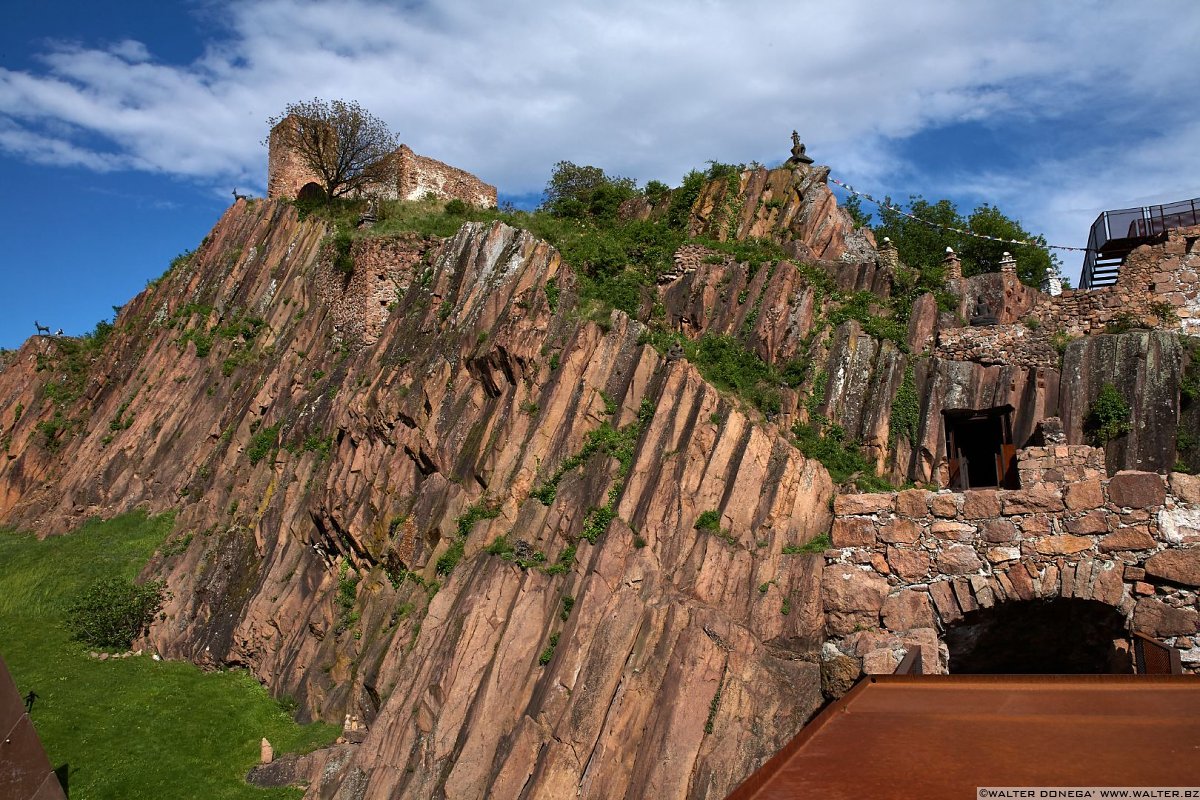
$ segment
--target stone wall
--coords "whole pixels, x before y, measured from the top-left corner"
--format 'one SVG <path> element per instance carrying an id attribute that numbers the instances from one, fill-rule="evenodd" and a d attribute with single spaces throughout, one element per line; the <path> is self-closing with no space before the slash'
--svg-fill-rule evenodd
<path id="1" fill-rule="evenodd" d="M 1054 297 L 1023 286 L 1013 286 L 1015 275 L 992 273 L 948 282 L 948 287 L 961 297 L 961 315 L 968 320 L 979 302 L 987 304 L 1002 324 L 990 326 L 946 328 L 939 331 L 935 355 L 948 360 L 964 360 L 984 364 L 1055 367 L 1059 363 L 1053 336 L 1064 334 L 1072 338 L 1105 333 L 1112 323 L 1125 320 L 1139 326 L 1199 335 L 1200 329 L 1200 226 L 1167 231 L 1157 243 L 1140 246 L 1129 255 L 1114 285 L 1092 290 L 1066 290 Z"/>
<path id="2" fill-rule="evenodd" d="M 1106 476 L 1105 453 L 1103 448 L 1080 445 L 1055 444 L 1050 446 L 1025 448 L 1017 452 L 1018 473 L 1020 486 L 1025 489 L 1048 488 L 1061 484 L 1102 479 Z"/>
<path id="3" fill-rule="evenodd" d="M 823 651 L 824 671 L 833 690 L 860 672 L 890 673 L 913 644 L 922 644 L 925 672 L 947 672 L 947 653 L 938 635 L 972 612 L 1008 602 L 1056 598 L 1094 599 L 1115 609 L 1125 618 L 1128 629 L 1144 632 L 1178 648 L 1188 671 L 1200 669 L 1200 641 L 1196 638 L 1200 579 L 1200 478 L 1175 472 L 1168 480 L 1155 473 L 1127 471 L 1103 478 L 1103 452 L 1082 446 L 1052 446 L 1023 452 L 1019 469 L 1032 486 L 1016 490 L 931 491 L 916 489 L 895 493 L 843 495 L 835 499 L 832 541 L 822 582 L 828 640 Z"/>
<path id="4" fill-rule="evenodd" d="M 267 196 L 271 199 L 282 198 L 294 199 L 305 185 L 311 182 L 320 183 L 320 179 L 294 150 L 286 145 L 283 140 L 283 128 L 289 121 L 285 119 L 272 128 L 269 136 Z"/>
<path id="5" fill-rule="evenodd" d="M 1089 291 L 1065 290 L 1060 297 L 1039 304 L 1030 315 L 1050 330 L 1062 330 L 1074 336 L 1100 333 L 1120 315 L 1131 315 L 1148 327 L 1158 327 L 1190 333 L 1200 333 L 1200 250 L 1196 247 L 1200 234 L 1200 226 L 1170 230 L 1155 243 L 1138 247 L 1127 258 L 1114 285 Z M 1157 307 L 1165 302 L 1174 314 L 1162 319 Z"/>
<path id="6" fill-rule="evenodd" d="M 434 242 L 413 232 L 394 236 L 356 239 L 350 252 L 354 262 L 354 271 L 347 275 L 333 268 L 333 252 L 330 244 L 324 245 L 319 259 L 317 293 L 329 310 L 334 330 L 341 340 L 370 345 L 377 341 L 392 310 L 400 298 L 419 277 L 425 262 L 425 255 Z"/>
<path id="7" fill-rule="evenodd" d="M 394 177 L 386 183 L 371 187 L 365 194 L 387 200 L 419 200 L 429 195 L 442 200 L 458 199 L 469 204 L 489 208 L 497 205 L 497 189 L 470 173 L 416 153 L 406 145 L 402 145 L 393 152 Z M 295 198 L 307 183 L 320 183 L 320 179 L 296 153 L 283 142 L 283 127 L 290 122 L 286 118 L 272 129 L 269 139 L 268 174 L 268 198 Z"/>
<path id="8" fill-rule="evenodd" d="M 1058 369 L 1059 354 L 1052 341 L 1047 337 L 1031 330 L 1023 324 L 1009 324 L 945 329 L 939 332 L 935 355 L 939 358 L 956 361 L 970 361 L 985 365 L 1004 365 Z"/>
<path id="9" fill-rule="evenodd" d="M 406 144 L 397 149 L 398 162 L 396 192 L 399 199 L 418 200 L 430 194 L 440 199 L 458 199 L 475 206 L 489 208 L 497 206 L 497 191 L 495 187 L 485 183 L 472 174 L 434 159 L 415 154 Z"/>

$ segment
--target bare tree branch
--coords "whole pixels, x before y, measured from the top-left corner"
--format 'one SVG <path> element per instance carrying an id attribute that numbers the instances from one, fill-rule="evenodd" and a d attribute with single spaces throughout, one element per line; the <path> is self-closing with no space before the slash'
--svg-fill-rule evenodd
<path id="1" fill-rule="evenodd" d="M 354 192 L 370 184 L 384 182 L 394 174 L 394 152 L 397 146 L 395 137 L 383 122 L 361 107 L 356 101 L 314 99 L 288 104 L 281 116 L 269 118 L 268 123 L 274 131 L 277 126 L 282 145 L 292 148 L 318 177 L 328 197 L 336 197 Z"/>

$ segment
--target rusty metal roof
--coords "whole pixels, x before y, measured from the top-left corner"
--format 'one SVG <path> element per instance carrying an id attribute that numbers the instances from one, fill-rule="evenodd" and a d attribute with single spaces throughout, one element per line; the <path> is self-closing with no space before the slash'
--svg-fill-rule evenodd
<path id="1" fill-rule="evenodd" d="M 65 795 L 47 757 L 4 660 L 0 656 L 0 798 L 7 800 L 64 800 Z"/>
<path id="2" fill-rule="evenodd" d="M 1200 677 L 1143 675 L 893 675 L 867 678 L 811 721 L 793 740 L 729 796 L 728 800 L 791 800 L 796 798 L 898 800 L 974 797 L 978 786 L 1194 786 L 1200 758 Z"/>

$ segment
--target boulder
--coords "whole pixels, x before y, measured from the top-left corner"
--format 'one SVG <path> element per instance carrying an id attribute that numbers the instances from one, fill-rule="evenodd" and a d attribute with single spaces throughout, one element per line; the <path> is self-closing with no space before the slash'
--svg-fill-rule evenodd
<path id="1" fill-rule="evenodd" d="M 927 577 L 931 564 L 930 557 L 923 551 L 894 547 L 887 547 L 887 561 L 893 572 L 905 581 L 920 581 Z"/>
<path id="2" fill-rule="evenodd" d="M 1192 609 L 1173 607 L 1154 598 L 1144 597 L 1137 601 L 1134 612 L 1133 622 L 1135 630 L 1154 637 L 1182 635 L 1194 635 L 1197 631 L 1197 621 L 1200 616 Z"/>
<path id="3" fill-rule="evenodd" d="M 1163 550 L 1147 559 L 1144 566 L 1147 574 L 1163 580 L 1195 587 L 1200 586 L 1200 548 Z"/>
<path id="4" fill-rule="evenodd" d="M 873 572 L 846 565 L 830 565 L 825 568 L 822 577 L 822 596 L 826 617 L 826 627 L 831 635 L 845 635 L 860 626 L 876 626 L 879 622 L 879 613 L 888 591 L 887 580 Z"/>
<path id="5" fill-rule="evenodd" d="M 898 632 L 918 628 L 934 628 L 934 615 L 929 596 L 926 592 L 904 589 L 899 592 L 891 595 L 883 602 L 882 613 L 884 626 L 890 630 Z"/>
<path id="6" fill-rule="evenodd" d="M 1115 507 L 1142 508 L 1162 505 L 1165 500 L 1165 489 L 1162 478 L 1157 473 L 1130 471 L 1118 472 L 1109 482 L 1107 488 L 1110 501 Z"/>
<path id="7" fill-rule="evenodd" d="M 874 524 L 870 519 L 852 518 L 839 518 L 834 520 L 831 533 L 832 544 L 834 548 L 857 547 L 869 547 L 874 545 L 876 541 L 875 528 Z"/>
<path id="8" fill-rule="evenodd" d="M 872 514 L 886 510 L 890 511 L 894 508 L 895 500 L 895 493 L 866 493 L 864 494 L 843 494 L 836 497 L 834 503 L 834 514 L 838 516 Z"/>
<path id="9" fill-rule="evenodd" d="M 981 569 L 983 565 L 974 548 L 969 545 L 961 544 L 954 544 L 944 549 L 936 558 L 937 566 L 940 572 L 950 575 L 959 575 L 973 573 Z"/>

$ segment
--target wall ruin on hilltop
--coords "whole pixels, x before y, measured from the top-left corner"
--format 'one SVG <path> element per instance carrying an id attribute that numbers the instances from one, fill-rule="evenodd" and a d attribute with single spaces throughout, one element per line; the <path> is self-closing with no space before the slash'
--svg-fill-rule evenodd
<path id="1" fill-rule="evenodd" d="M 434 159 L 416 154 L 409 146 L 401 144 L 392 154 L 392 170 L 390 178 L 384 183 L 373 186 L 364 194 L 384 200 L 419 200 L 429 196 L 444 200 L 457 199 L 475 206 L 490 208 L 497 205 L 497 188 L 482 181 L 472 174 Z M 295 199 L 308 184 L 320 185 L 320 179 L 297 152 L 283 141 L 281 127 L 290 124 L 288 117 L 272 128 L 269 138 L 268 175 L 268 198 Z"/>

